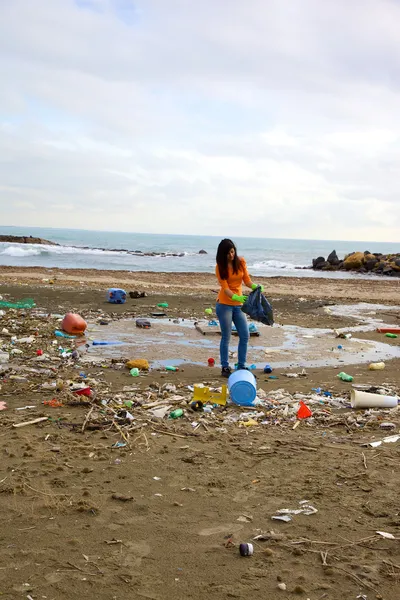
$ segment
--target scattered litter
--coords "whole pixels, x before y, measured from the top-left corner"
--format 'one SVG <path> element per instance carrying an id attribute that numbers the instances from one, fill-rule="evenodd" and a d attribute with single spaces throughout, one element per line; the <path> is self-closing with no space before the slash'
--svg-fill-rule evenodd
<path id="1" fill-rule="evenodd" d="M 33 299 L 29 298 L 22 300 L 18 302 L 14 302 L 0 301 L 0 307 L 2 308 L 23 309 L 30 309 L 35 307 L 36 305 Z"/>
<path id="2" fill-rule="evenodd" d="M 300 401 L 299 405 L 300 405 L 296 415 L 298 419 L 304 419 L 308 418 L 312 416 L 312 411 L 303 403 L 305 402 Z"/>
<path id="3" fill-rule="evenodd" d="M 292 378 L 307 377 L 308 375 L 304 368 L 301 372 L 289 373 L 284 373 L 284 376 L 289 377 L 287 378 Z"/>
<path id="4" fill-rule="evenodd" d="M 390 436 L 382 439 L 382 440 L 370 442 L 366 444 L 360 444 L 363 446 L 377 447 L 381 445 L 383 443 L 395 443 L 400 439 L 400 435 L 393 435 L 395 436 Z"/>
<path id="5" fill-rule="evenodd" d="M 381 370 L 385 369 L 385 363 L 383 362 L 378 362 L 376 363 L 370 363 L 368 367 L 370 371 L 371 370 Z"/>
<path id="6" fill-rule="evenodd" d="M 348 382 L 352 382 L 353 380 L 353 376 L 350 375 L 345 373 L 346 372 L 341 372 L 336 376 L 343 381 Z"/>
<path id="7" fill-rule="evenodd" d="M 252 556 L 254 552 L 254 548 L 252 544 L 250 543 L 241 543 L 239 547 L 239 551 L 241 556 L 244 557 Z"/>
<path id="8" fill-rule="evenodd" d="M 126 442 L 116 441 L 118 442 L 115 442 L 112 446 L 112 448 L 122 448 L 127 446 Z"/>
<path id="9" fill-rule="evenodd" d="M 140 370 L 149 371 L 150 366 L 148 360 L 144 359 L 132 359 L 126 362 L 126 366 L 129 370 L 135 368 L 139 369 Z"/>
<path id="10" fill-rule="evenodd" d="M 394 535 L 390 533 L 380 531 L 377 531 L 375 532 L 384 538 L 387 539 L 396 539 Z"/>
<path id="11" fill-rule="evenodd" d="M 285 522 L 289 522 L 293 520 L 292 519 L 289 515 L 276 515 L 271 517 L 273 519 L 271 520 L 276 520 Z"/>
<path id="12" fill-rule="evenodd" d="M 318 510 L 310 504 L 308 500 L 303 500 L 299 502 L 300 508 L 296 509 L 280 509 L 276 511 L 276 515 L 272 516 L 272 520 L 279 520 L 288 521 L 292 520 L 290 515 L 296 515 L 303 514 L 308 516 L 314 514 L 318 512 Z"/>

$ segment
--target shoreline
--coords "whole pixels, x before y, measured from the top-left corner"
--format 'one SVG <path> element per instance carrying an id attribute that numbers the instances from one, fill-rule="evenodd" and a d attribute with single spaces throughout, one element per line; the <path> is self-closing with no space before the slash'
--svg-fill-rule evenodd
<path id="1" fill-rule="evenodd" d="M 32 267 L 0 266 L 0 284 L 43 285 L 64 288 L 74 288 L 104 290 L 110 287 L 123 287 L 128 292 L 139 288 L 144 291 L 162 292 L 168 295 L 176 295 L 186 291 L 185 295 L 215 296 L 218 285 L 214 274 L 201 272 L 167 272 L 110 270 Z M 288 297 L 337 301 L 384 303 L 399 304 L 400 280 L 389 278 L 363 279 L 359 278 L 349 279 L 279 276 L 268 277 L 253 276 L 254 281 L 265 285 L 267 296 L 273 298 L 283 296 Z"/>

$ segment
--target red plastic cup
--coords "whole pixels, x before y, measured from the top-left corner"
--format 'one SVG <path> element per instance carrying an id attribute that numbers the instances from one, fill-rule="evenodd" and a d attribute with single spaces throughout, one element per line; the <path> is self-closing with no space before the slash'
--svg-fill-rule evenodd
<path id="1" fill-rule="evenodd" d="M 42 356 L 43 354 L 43 350 L 39 349 L 38 348 L 37 353 L 36 351 L 37 356 Z"/>
<path id="2" fill-rule="evenodd" d="M 213 358 L 208 358 L 208 366 L 213 367 L 215 364 L 215 359 Z"/>
<path id="3" fill-rule="evenodd" d="M 308 418 L 312 416 L 312 411 L 303 403 L 305 402 L 300 401 L 299 406 L 299 408 L 297 412 L 297 418 L 300 419 L 304 419 Z"/>

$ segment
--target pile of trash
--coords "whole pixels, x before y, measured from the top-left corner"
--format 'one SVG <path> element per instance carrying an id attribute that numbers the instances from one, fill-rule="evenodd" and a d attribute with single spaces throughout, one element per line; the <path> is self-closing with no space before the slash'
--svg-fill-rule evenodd
<path id="1" fill-rule="evenodd" d="M 258 388 L 252 406 L 239 407 L 229 399 L 226 386 L 214 388 L 201 384 L 190 386 L 181 383 L 151 383 L 143 390 L 136 379 L 116 393 L 104 377 L 105 369 L 129 370 L 132 376 L 149 372 L 149 364 L 145 360 L 123 362 L 111 359 L 90 363 L 82 360 L 91 342 L 85 335 L 75 336 L 63 331 L 64 315 L 49 315 L 33 307 L 31 303 L 26 306 L 10 307 L 0 313 L 0 389 L 2 394 L 1 411 L 8 410 L 8 400 L 36 394 L 40 397 L 40 404 L 27 400 L 22 406 L 13 407 L 13 415 L 24 415 L 40 410 L 41 422 L 48 418 L 48 409 L 58 409 L 56 424 L 74 429 L 113 429 L 119 435 L 122 444 L 128 444 L 130 433 L 137 431 L 154 430 L 191 435 L 201 427 L 207 431 L 211 428 L 223 434 L 233 428 L 255 428 L 271 426 L 294 430 L 301 422 L 309 427 L 316 426 L 327 427 L 343 426 L 350 430 L 368 427 L 373 428 L 394 429 L 398 420 L 397 400 L 392 408 L 367 408 L 361 411 L 354 411 L 350 392 L 337 394 L 316 387 L 308 393 L 290 393 L 282 389 L 268 391 Z M 362 392 L 370 392 L 383 397 L 395 397 L 397 390 L 391 387 L 372 388 L 367 386 L 352 386 Z M 80 406 L 85 409 L 84 415 L 80 412 L 74 415 L 79 418 L 72 423 L 62 416 L 63 406 Z M 8 425 L 9 419 L 3 414 L 2 423 Z M 17 420 L 13 426 L 24 426 Z M 105 316 L 97 314 L 99 321 Z"/>

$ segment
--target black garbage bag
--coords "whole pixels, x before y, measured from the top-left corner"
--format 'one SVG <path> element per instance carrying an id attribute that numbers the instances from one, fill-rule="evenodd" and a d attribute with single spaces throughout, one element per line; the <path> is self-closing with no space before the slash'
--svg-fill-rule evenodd
<path id="1" fill-rule="evenodd" d="M 260 322 L 271 327 L 274 323 L 273 312 L 272 306 L 261 292 L 261 288 L 260 286 L 251 292 L 246 301 L 242 307 L 242 311 L 248 315 L 252 320 Z"/>

